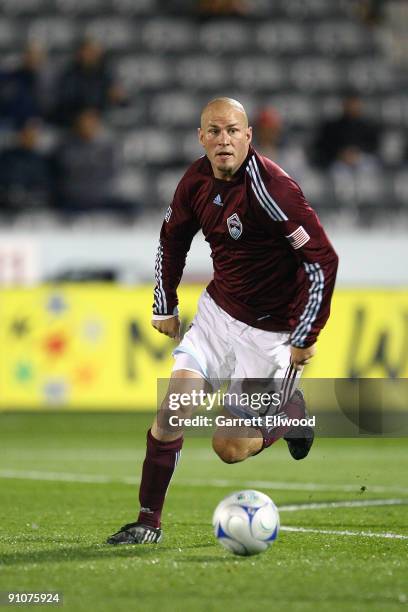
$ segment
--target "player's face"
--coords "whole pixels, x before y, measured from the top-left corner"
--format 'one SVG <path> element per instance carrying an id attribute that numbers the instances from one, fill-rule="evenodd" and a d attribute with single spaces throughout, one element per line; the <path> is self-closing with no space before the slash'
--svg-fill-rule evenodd
<path id="1" fill-rule="evenodd" d="M 202 120 L 202 124 L 198 131 L 200 142 L 204 148 L 209 159 L 216 178 L 230 180 L 246 158 L 252 137 L 252 128 L 248 127 L 246 115 L 238 109 L 226 104 L 214 104 L 205 111 Z"/>

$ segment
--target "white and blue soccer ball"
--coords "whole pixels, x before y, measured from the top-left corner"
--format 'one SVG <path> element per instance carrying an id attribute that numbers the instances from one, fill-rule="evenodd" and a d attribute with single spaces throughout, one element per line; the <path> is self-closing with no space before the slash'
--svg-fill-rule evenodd
<path id="1" fill-rule="evenodd" d="M 255 490 L 243 490 L 232 494 L 222 500 L 215 509 L 212 522 L 216 538 L 227 549 L 235 554 L 244 556 L 258 554 L 268 549 L 278 536 L 280 524 L 278 509 L 268 496 Z"/>

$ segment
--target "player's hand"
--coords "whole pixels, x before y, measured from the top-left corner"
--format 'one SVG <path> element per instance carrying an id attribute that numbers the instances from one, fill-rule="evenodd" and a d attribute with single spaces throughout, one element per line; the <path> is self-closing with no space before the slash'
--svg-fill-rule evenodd
<path id="1" fill-rule="evenodd" d="M 180 322 L 179 317 L 176 315 L 168 319 L 158 320 L 152 319 L 151 323 L 154 328 L 161 333 L 166 335 L 171 338 L 180 341 Z"/>
<path id="2" fill-rule="evenodd" d="M 301 348 L 293 346 L 290 347 L 291 353 L 291 357 L 292 363 L 295 369 L 299 371 L 303 368 L 303 366 L 309 363 L 311 358 L 313 357 L 316 351 L 315 345 L 305 348 Z"/>

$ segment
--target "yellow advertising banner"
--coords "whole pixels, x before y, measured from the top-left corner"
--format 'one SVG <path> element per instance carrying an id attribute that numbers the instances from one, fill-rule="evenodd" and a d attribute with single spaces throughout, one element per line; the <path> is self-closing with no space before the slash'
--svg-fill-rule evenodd
<path id="1" fill-rule="evenodd" d="M 152 288 L 146 286 L 131 288 L 108 285 L 75 285 L 47 286 L 28 289 L 5 289 L 0 291 L 0 410 L 54 407 L 77 409 L 153 409 L 156 404 L 156 379 L 169 377 L 172 365 L 171 351 L 175 346 L 173 341 L 157 333 L 150 325 L 152 297 Z M 374 290 L 337 290 L 333 300 L 331 317 L 318 342 L 318 352 L 304 375 L 319 378 L 408 377 L 408 290 Z M 179 292 L 183 327 L 187 326 L 193 318 L 201 286 L 183 286 Z"/>

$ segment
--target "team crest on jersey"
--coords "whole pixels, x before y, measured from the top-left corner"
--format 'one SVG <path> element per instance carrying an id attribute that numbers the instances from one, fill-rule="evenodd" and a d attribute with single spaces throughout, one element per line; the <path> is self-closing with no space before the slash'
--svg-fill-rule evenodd
<path id="1" fill-rule="evenodd" d="M 235 240 L 239 239 L 242 234 L 243 229 L 242 224 L 237 213 L 232 214 L 229 218 L 228 216 L 227 223 L 228 229 L 231 236 L 234 240 Z"/>

